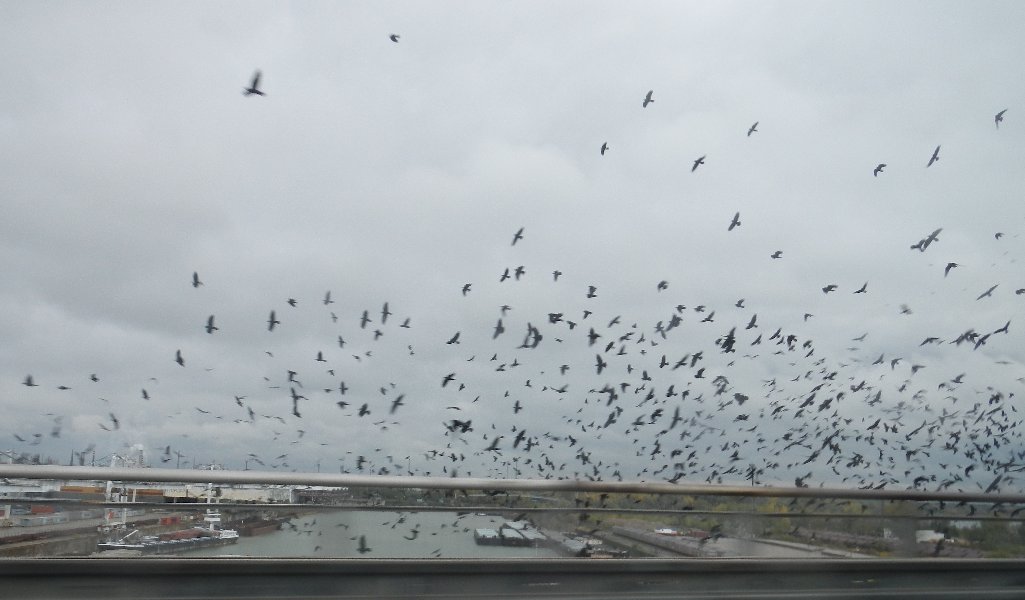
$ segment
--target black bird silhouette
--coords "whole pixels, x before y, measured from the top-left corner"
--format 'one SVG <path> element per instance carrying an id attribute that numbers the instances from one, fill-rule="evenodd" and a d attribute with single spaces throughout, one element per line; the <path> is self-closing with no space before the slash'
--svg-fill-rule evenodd
<path id="1" fill-rule="evenodd" d="M 462 295 L 465 296 L 468 294 L 471 288 L 472 283 L 466 283 L 462 288 Z"/>
<path id="2" fill-rule="evenodd" d="M 382 325 L 386 323 L 388 317 L 392 314 L 389 310 L 389 306 L 386 301 L 383 305 L 381 312 L 381 323 Z"/>
<path id="3" fill-rule="evenodd" d="M 293 409 L 292 414 L 298 418 L 301 418 L 298 408 L 298 401 L 301 399 L 306 400 L 306 397 L 298 394 L 293 386 L 290 389 L 291 398 L 293 403 Z"/>
<path id="4" fill-rule="evenodd" d="M 959 266 L 957 263 L 953 262 L 949 262 L 946 266 L 944 270 L 944 277 L 946 277 L 949 273 L 951 269 Z"/>
<path id="5" fill-rule="evenodd" d="M 608 149 L 608 145 L 607 142 L 603 142 L 603 143 L 600 149 L 600 153 L 603 157 Z"/>
<path id="6" fill-rule="evenodd" d="M 935 162 L 939 160 L 939 156 L 940 146 L 938 145 L 934 151 L 932 155 L 927 164 L 927 168 L 931 166 Z"/>
<path id="7" fill-rule="evenodd" d="M 23 385 L 30 387 L 35 387 L 39 385 L 34 382 L 32 375 L 27 375 L 23 381 Z"/>
<path id="8" fill-rule="evenodd" d="M 705 163 L 705 159 L 707 155 L 703 155 L 695 160 L 694 160 L 691 171 L 693 173 L 698 167 L 699 166 Z"/>
<path id="9" fill-rule="evenodd" d="M 331 292 L 330 290 L 325 293 L 325 295 L 323 301 L 323 303 L 325 306 L 333 303 L 333 300 L 331 298 Z"/>
<path id="10" fill-rule="evenodd" d="M 404 399 L 404 394 L 401 394 L 392 402 L 390 410 L 390 414 L 394 414 L 400 405 L 401 406 L 405 404 L 401 401 Z"/>
<path id="11" fill-rule="evenodd" d="M 207 320 L 206 324 L 205 329 L 208 334 L 212 334 L 213 330 L 214 332 L 220 329 L 214 325 L 214 315 L 210 315 Z"/>
<path id="12" fill-rule="evenodd" d="M 203 282 L 199 280 L 198 272 L 194 272 L 192 275 L 192 285 L 194 288 L 198 288 L 199 286 L 203 285 Z"/>
<path id="13" fill-rule="evenodd" d="M 777 250 L 771 254 L 771 258 L 776 259 L 778 259 L 782 257 L 782 252 L 781 250 Z"/>
<path id="14" fill-rule="evenodd" d="M 358 551 L 360 554 L 364 554 L 373 551 L 366 543 L 366 539 L 365 535 L 360 535 L 359 540 L 359 544 Z"/>
<path id="15" fill-rule="evenodd" d="M 739 212 L 737 212 L 733 218 L 728 228 L 728 231 L 732 231 L 736 227 L 740 226 L 741 224 L 739 217 Z"/>
<path id="16" fill-rule="evenodd" d="M 254 75 L 251 83 L 250 87 L 244 89 L 244 96 L 256 95 L 265 96 L 266 94 L 262 91 L 258 89 L 260 81 L 261 75 L 261 71 L 257 70 Z"/>
<path id="17" fill-rule="evenodd" d="M 523 238 L 524 227 L 521 227 L 514 235 L 511 245 L 515 246 L 517 242 Z"/>
<path id="18" fill-rule="evenodd" d="M 393 42 L 398 43 L 399 41 L 400 35 L 396 34 L 390 34 L 389 39 Z"/>
<path id="19" fill-rule="evenodd" d="M 175 362 L 181 366 L 185 367 L 185 363 L 180 349 L 179 348 L 176 352 L 175 358 Z"/>
<path id="20" fill-rule="evenodd" d="M 751 125 L 747 132 L 747 137 L 750 137 L 752 133 L 757 132 L 757 127 L 759 123 L 757 120 L 755 123 Z"/>
<path id="21" fill-rule="evenodd" d="M 984 292 L 977 297 L 976 300 L 980 300 L 985 297 L 990 297 L 992 296 L 992 292 L 997 288 L 999 284 L 995 284 L 997 285 L 994 285 Z"/>
<path id="22" fill-rule="evenodd" d="M 873 176 L 878 176 L 879 173 L 883 172 L 884 169 L 887 165 L 884 163 L 879 163 L 875 168 L 873 171 Z"/>
<path id="23" fill-rule="evenodd" d="M 457 331 L 446 343 L 446 344 L 450 345 L 459 343 L 460 332 Z"/>
<path id="24" fill-rule="evenodd" d="M 859 289 L 854 292 L 856 294 L 862 293 L 866 293 L 867 289 L 867 282 L 865 282 Z"/>
<path id="25" fill-rule="evenodd" d="M 1003 122 L 1003 116 L 1007 111 L 1007 109 L 1003 109 L 996 114 L 994 118 L 995 125 L 998 130 L 1001 122 Z"/>
<path id="26" fill-rule="evenodd" d="M 273 331 L 276 325 L 281 323 L 276 319 L 274 309 L 270 313 L 267 323 L 268 323 L 268 331 Z"/>
<path id="27" fill-rule="evenodd" d="M 649 104 L 654 102 L 654 99 L 652 98 L 653 90 L 649 90 L 649 91 L 645 97 L 642 106 L 642 108 L 646 108 Z"/>
<path id="28" fill-rule="evenodd" d="M 910 247 L 912 249 L 917 249 L 923 252 L 934 242 L 938 241 L 938 235 L 942 232 L 942 228 L 937 228 L 925 238 Z"/>

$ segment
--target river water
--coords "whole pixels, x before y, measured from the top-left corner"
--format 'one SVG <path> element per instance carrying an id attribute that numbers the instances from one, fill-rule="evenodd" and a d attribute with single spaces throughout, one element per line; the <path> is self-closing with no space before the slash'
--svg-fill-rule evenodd
<path id="1" fill-rule="evenodd" d="M 499 516 L 441 512 L 407 513 L 369 511 L 324 512 L 297 517 L 277 531 L 252 537 L 241 537 L 235 545 L 191 551 L 183 555 L 187 557 L 216 557 L 221 556 L 276 557 L 451 558 L 550 558 L 560 556 L 555 550 L 544 548 L 493 546 L 480 546 L 475 543 L 473 534 L 475 528 L 489 528 L 497 530 L 507 518 Z M 361 534 L 371 551 L 359 553 Z"/>

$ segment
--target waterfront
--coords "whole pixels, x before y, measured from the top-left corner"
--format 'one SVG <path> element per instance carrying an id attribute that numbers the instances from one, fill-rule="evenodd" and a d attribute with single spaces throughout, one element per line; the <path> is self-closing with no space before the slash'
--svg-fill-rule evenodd
<path id="1" fill-rule="evenodd" d="M 293 519 L 280 530 L 258 536 L 240 538 L 237 544 L 225 547 L 204 549 L 185 553 L 186 557 L 209 557 L 228 556 L 259 557 L 428 558 L 554 558 L 560 555 L 550 548 L 491 546 L 476 545 L 473 534 L 475 528 L 499 528 L 507 518 L 495 515 L 459 514 L 452 512 L 407 512 L 357 511 L 346 510 L 303 515 Z M 360 536 L 365 537 L 366 552 L 360 553 Z"/>

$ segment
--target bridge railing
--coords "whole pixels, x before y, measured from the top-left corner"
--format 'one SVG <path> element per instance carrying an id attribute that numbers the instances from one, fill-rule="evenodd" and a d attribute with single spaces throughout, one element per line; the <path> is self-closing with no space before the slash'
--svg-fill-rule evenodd
<path id="1" fill-rule="evenodd" d="M 180 526 L 178 520 L 164 522 L 153 517 L 171 512 L 202 514 L 215 501 L 227 527 L 263 521 L 283 526 L 277 544 L 240 542 L 226 550 L 182 551 L 181 556 L 231 554 L 249 556 L 364 558 L 544 558 L 589 556 L 644 558 L 744 557 L 773 558 L 992 558 L 1025 557 L 1025 494 L 911 489 L 867 489 L 717 485 L 689 483 L 465 478 L 247 471 L 72 467 L 45 465 L 0 465 L 0 478 L 9 483 L 50 483 L 51 492 L 0 495 L 0 508 L 19 507 L 21 515 L 1 514 L 0 556 L 106 556 L 86 534 L 104 526 L 81 519 L 83 526 L 44 517 L 52 513 L 110 516 L 130 510 L 147 533 L 160 534 Z M 113 498 L 105 483 L 126 494 Z M 515 532 L 517 526 L 541 534 Z M 62 544 L 61 539 L 84 538 Z M 510 547 L 495 551 L 490 545 Z"/>

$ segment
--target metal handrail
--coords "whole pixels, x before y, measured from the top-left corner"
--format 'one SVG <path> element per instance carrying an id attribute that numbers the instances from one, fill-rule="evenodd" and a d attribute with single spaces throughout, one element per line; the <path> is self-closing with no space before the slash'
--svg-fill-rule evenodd
<path id="1" fill-rule="evenodd" d="M 908 490 L 749 486 L 684 483 L 599 481 L 571 479 L 505 479 L 370 475 L 214 470 L 188 470 L 153 468 L 115 468 L 42 465 L 0 465 L 0 477 L 42 480 L 57 480 L 186 483 L 253 484 L 362 488 L 408 488 L 446 490 L 480 489 L 510 491 L 630 494 L 648 494 L 785 498 L 821 498 L 857 500 L 894 500 L 968 502 L 995 504 L 1025 504 L 1025 493 L 985 493 L 981 492 Z"/>
<path id="2" fill-rule="evenodd" d="M 571 514 L 586 513 L 594 515 L 657 515 L 699 517 L 745 517 L 779 519 L 874 520 L 898 521 L 905 520 L 1002 522 L 1025 521 L 1025 512 L 1010 516 L 982 514 L 967 515 L 959 514 L 860 513 L 804 511 L 800 512 L 693 509 L 673 509 L 614 507 L 544 507 L 488 505 L 363 505 L 324 503 L 260 503 L 227 501 L 217 503 L 218 509 L 272 510 L 276 511 L 329 512 L 340 510 L 357 510 L 362 512 L 413 513 L 451 512 L 455 511 L 518 514 Z M 182 512 L 203 511 L 206 507 L 204 503 L 132 502 L 117 502 L 77 500 L 58 498 L 7 498 L 20 504 L 58 505 L 67 507 L 153 509 Z"/>

